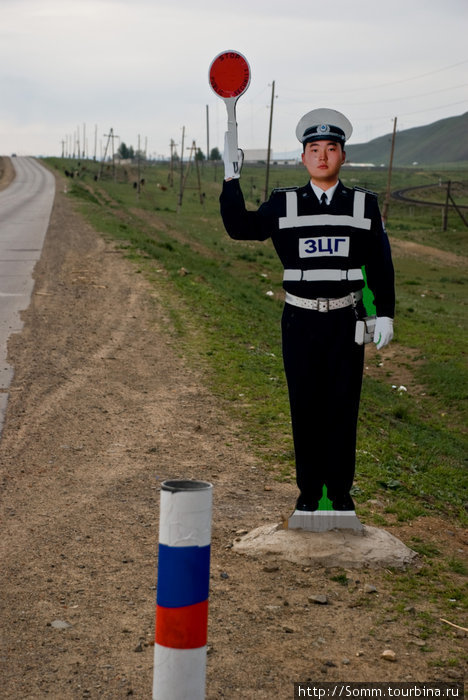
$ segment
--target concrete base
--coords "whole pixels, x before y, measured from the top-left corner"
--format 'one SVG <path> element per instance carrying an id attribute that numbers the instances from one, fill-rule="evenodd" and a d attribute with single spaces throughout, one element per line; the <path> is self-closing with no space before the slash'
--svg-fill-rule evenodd
<path id="1" fill-rule="evenodd" d="M 363 568 L 370 567 L 392 567 L 401 568 L 418 563 L 417 554 L 388 532 L 377 528 L 363 525 L 361 531 L 345 530 L 331 530 L 324 532 L 313 532 L 295 529 L 286 529 L 281 525 L 269 525 L 259 527 L 234 542 L 233 547 L 234 551 L 251 556 L 264 555 L 275 555 L 279 558 L 305 566 L 319 565 L 329 567 Z"/>
<path id="2" fill-rule="evenodd" d="M 288 529 L 299 529 L 314 532 L 323 532 L 336 529 L 349 529 L 358 532 L 363 530 L 363 526 L 357 517 L 354 510 L 349 511 L 321 510 L 311 512 L 295 510 L 288 520 Z"/>

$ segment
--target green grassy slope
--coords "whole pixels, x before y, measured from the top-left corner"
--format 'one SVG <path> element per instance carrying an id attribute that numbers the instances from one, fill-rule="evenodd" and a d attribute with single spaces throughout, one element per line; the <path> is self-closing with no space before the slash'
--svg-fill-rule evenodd
<path id="1" fill-rule="evenodd" d="M 242 424 L 251 445 L 257 450 L 272 478 L 294 482 L 294 468 L 288 402 L 282 366 L 279 327 L 282 305 L 281 268 L 270 243 L 231 241 L 224 231 L 217 207 L 223 168 L 206 163 L 202 171 L 203 206 L 199 198 L 194 170 L 188 178 L 182 206 L 178 206 L 178 182 L 168 187 L 168 165 L 146 166 L 140 197 L 133 186 L 136 172 L 127 166 L 95 183 L 93 176 L 99 165 L 87 162 L 79 177 L 68 182 L 69 190 L 93 225 L 113 240 L 157 288 L 171 316 L 180 349 L 203 370 L 213 393 L 225 401 Z M 436 514 L 466 523 L 467 486 L 466 457 L 466 282 L 461 255 L 467 255 L 466 229 L 456 212 L 450 211 L 448 230 L 442 235 L 440 209 L 392 201 L 387 229 L 395 242 L 397 293 L 396 335 L 391 355 L 384 351 L 371 357 L 371 370 L 365 377 L 358 438 L 356 498 L 363 507 L 368 499 L 384 497 L 388 515 L 399 520 L 410 520 L 418 515 Z M 442 170 L 395 170 L 394 187 L 424 184 L 454 175 Z M 380 192 L 385 190 L 385 174 L 374 170 L 353 169 L 342 171 L 345 184 L 366 186 Z M 249 207 L 255 207 L 262 190 L 266 173 L 260 168 L 245 168 L 242 181 Z M 270 186 L 301 184 L 307 179 L 302 168 L 272 168 Z M 408 255 L 405 244 L 431 245 L 430 255 Z M 63 172 L 70 162 L 50 159 L 49 164 Z"/>
<path id="2" fill-rule="evenodd" d="M 410 166 L 415 162 L 421 165 L 431 165 L 447 162 L 452 163 L 468 161 L 468 112 L 462 115 L 441 120 L 425 126 L 405 130 L 397 132 L 395 142 L 394 165 Z M 379 166 L 383 164 L 388 165 L 390 157 L 392 133 L 383 136 L 364 144 L 348 145 L 346 149 L 349 162 L 364 163 L 372 163 Z"/>

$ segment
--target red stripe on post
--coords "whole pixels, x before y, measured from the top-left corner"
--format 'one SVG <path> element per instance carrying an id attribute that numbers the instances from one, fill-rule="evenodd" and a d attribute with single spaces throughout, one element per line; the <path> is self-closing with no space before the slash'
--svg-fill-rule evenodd
<path id="1" fill-rule="evenodd" d="M 156 629 L 155 642 L 160 645 L 171 648 L 180 649 L 190 649 L 199 648 L 205 646 L 207 642 L 208 604 L 208 600 L 193 605 L 174 608 L 168 608 L 157 605 L 156 610 Z"/>

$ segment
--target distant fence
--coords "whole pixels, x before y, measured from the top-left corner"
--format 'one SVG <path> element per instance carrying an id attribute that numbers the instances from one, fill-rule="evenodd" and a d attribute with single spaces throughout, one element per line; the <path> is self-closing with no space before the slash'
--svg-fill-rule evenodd
<path id="1" fill-rule="evenodd" d="M 463 209 L 468 210 L 468 205 L 460 205 L 455 202 L 452 193 L 452 184 L 461 184 L 448 181 L 446 182 L 434 183 L 427 185 L 405 188 L 392 192 L 392 198 L 414 204 L 417 204 L 425 206 L 440 207 L 444 208 L 443 217 L 443 232 L 447 229 L 448 210 L 450 206 L 457 212 L 466 227 L 468 227 L 468 222 L 461 210 Z M 426 200 L 422 200 L 407 196 L 408 193 L 424 189 L 429 189 L 435 187 L 441 187 L 445 185 L 446 193 L 445 202 L 431 202 Z"/>

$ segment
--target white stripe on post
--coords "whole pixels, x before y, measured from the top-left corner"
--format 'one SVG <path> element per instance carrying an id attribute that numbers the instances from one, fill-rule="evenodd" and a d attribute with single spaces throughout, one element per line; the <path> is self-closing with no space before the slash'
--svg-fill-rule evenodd
<path id="1" fill-rule="evenodd" d="M 206 646 L 187 650 L 173 649 L 155 644 L 155 655 L 153 689 L 153 700 L 205 700 L 206 675 Z"/>

